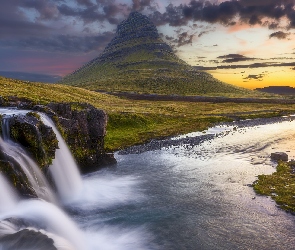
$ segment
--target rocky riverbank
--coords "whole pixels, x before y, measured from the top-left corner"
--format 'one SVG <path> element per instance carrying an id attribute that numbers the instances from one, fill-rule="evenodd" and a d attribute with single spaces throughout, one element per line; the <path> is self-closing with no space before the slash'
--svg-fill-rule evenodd
<path id="1" fill-rule="evenodd" d="M 106 134 L 106 127 L 108 119 L 107 114 L 102 110 L 96 108 L 89 104 L 71 103 L 50 103 L 46 105 L 38 105 L 24 98 L 10 97 L 5 99 L 0 97 L 0 107 L 15 107 L 21 109 L 25 109 L 34 111 L 22 117 L 14 117 L 10 121 L 11 125 L 10 134 L 11 138 L 22 145 L 31 153 L 42 168 L 46 167 L 50 164 L 57 146 L 56 138 L 52 133 L 52 129 L 44 125 L 36 112 L 42 112 L 48 115 L 54 122 L 60 131 L 68 145 L 78 164 L 82 173 L 86 173 L 100 168 L 107 165 L 117 163 L 112 154 L 107 154 L 104 149 L 104 138 Z"/>
<path id="2" fill-rule="evenodd" d="M 117 153 L 122 154 L 137 154 L 149 151 L 164 149 L 167 149 L 171 147 L 179 146 L 183 145 L 194 146 L 199 144 L 205 141 L 212 139 L 218 135 L 212 134 L 205 134 L 205 130 L 203 135 L 195 136 L 187 136 L 184 138 L 176 139 L 178 138 L 169 138 L 161 140 L 152 140 L 146 144 L 140 145 L 136 145 L 120 151 Z M 238 128 L 249 127 L 253 127 L 261 125 L 277 123 L 285 121 L 290 121 L 295 120 L 295 116 L 287 116 L 285 117 L 261 118 L 254 119 L 248 120 L 243 120 L 231 122 L 227 122 L 221 123 L 218 125 L 227 126 L 233 126 L 235 131 Z"/>

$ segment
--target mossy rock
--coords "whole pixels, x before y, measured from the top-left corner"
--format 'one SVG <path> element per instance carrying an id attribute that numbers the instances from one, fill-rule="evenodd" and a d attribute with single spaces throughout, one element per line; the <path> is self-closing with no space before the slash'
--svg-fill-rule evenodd
<path id="1" fill-rule="evenodd" d="M 19 143 L 27 149 L 35 159 L 41 168 L 42 169 L 52 163 L 52 160 L 55 156 L 55 151 L 58 147 L 58 141 L 54 132 L 51 127 L 46 126 L 40 119 L 39 115 L 35 113 L 31 112 L 25 116 L 21 116 L 13 117 L 10 121 L 10 135 L 13 140 Z"/>
<path id="2" fill-rule="evenodd" d="M 21 169 L 18 165 L 14 160 L 14 159 L 8 156 L 4 156 L 4 155 L 0 153 L 0 171 L 19 192 L 21 195 L 33 197 L 37 197 L 37 196 L 34 190 L 29 183 L 27 178 L 25 174 L 21 171 Z"/>

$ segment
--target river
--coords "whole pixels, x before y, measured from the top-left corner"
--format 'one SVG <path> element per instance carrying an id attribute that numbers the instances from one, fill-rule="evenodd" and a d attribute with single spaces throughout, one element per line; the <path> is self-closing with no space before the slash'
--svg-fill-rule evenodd
<path id="1" fill-rule="evenodd" d="M 295 121 L 287 121 L 278 123 L 258 126 L 239 128 L 230 127 L 229 131 L 221 133 L 218 137 L 195 146 L 189 145 L 184 145 L 140 154 L 116 155 L 118 162 L 117 167 L 104 170 L 84 177 L 85 182 L 96 181 L 102 185 L 96 189 L 102 189 L 99 205 L 91 207 L 92 215 L 78 217 L 77 222 L 87 229 L 91 220 L 91 226 L 98 228 L 102 227 L 115 228 L 114 241 L 121 230 L 129 230 L 137 244 L 143 249 L 287 249 L 293 249 L 295 244 L 295 217 L 277 208 L 275 203 L 268 197 L 257 196 L 249 185 L 253 183 L 259 174 L 269 174 L 275 171 L 275 164 L 270 161 L 270 153 L 278 151 L 288 151 L 290 158 L 295 158 Z M 129 249 L 123 247 L 117 249 Z M 97 217 L 92 214 L 96 213 Z"/>
<path id="2" fill-rule="evenodd" d="M 269 174 L 275 171 L 275 164 L 270 161 L 270 153 L 280 151 L 288 152 L 289 158 L 295 158 L 295 121 L 287 119 L 284 121 L 248 127 L 236 127 L 235 124 L 210 130 L 219 134 L 196 145 L 183 143 L 158 150 L 149 151 L 138 154 L 124 154 L 116 153 L 117 165 L 82 177 L 83 190 L 71 200 L 61 201 L 60 208 L 78 228 L 79 243 L 73 246 L 83 245 L 83 250 L 92 250 L 101 249 L 105 250 L 150 249 L 177 250 L 186 249 L 199 250 L 258 249 L 273 250 L 295 249 L 295 217 L 278 208 L 270 198 L 256 195 L 250 186 L 260 174 Z M 58 233 L 50 225 L 44 228 L 52 233 Z M 58 224 L 62 227 L 65 220 L 61 219 L 50 224 Z M 201 135 L 197 133 L 186 135 L 190 137 Z M 57 249 L 73 249 L 64 248 L 56 243 Z M 43 207 L 36 204 L 32 204 L 37 207 Z"/>

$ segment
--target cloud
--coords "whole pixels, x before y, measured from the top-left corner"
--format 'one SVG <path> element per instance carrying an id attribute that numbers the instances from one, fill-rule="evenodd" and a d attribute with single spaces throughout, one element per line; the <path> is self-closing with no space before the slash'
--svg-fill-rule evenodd
<path id="1" fill-rule="evenodd" d="M 295 62 L 286 63 L 288 62 L 284 63 L 256 63 L 245 65 L 220 65 L 215 67 L 211 67 L 195 66 L 194 68 L 198 69 L 199 70 L 208 70 L 227 69 L 240 69 L 253 68 L 257 68 L 276 67 L 295 67 Z"/>
<path id="2" fill-rule="evenodd" d="M 242 79 L 246 80 L 257 80 L 262 81 L 265 75 L 263 74 L 258 74 L 256 75 L 249 75 L 246 77 Z"/>
<path id="3" fill-rule="evenodd" d="M 53 2 L 44 0 L 22 0 L 24 1 L 19 1 L 19 6 L 24 8 L 33 9 L 39 14 L 38 19 L 43 20 L 48 20 L 53 19 L 58 17 L 59 13 L 59 12 L 56 5 Z"/>
<path id="4" fill-rule="evenodd" d="M 132 4 L 131 11 L 142 11 L 146 8 L 150 8 L 148 9 L 153 10 L 155 11 L 156 10 L 155 8 L 154 1 L 152 0 L 132 0 Z"/>
<path id="5" fill-rule="evenodd" d="M 62 52 L 68 52 L 77 53 L 82 52 L 84 53 L 96 50 L 97 51 L 102 51 L 103 49 L 108 43 L 115 34 L 111 32 L 106 32 L 95 36 L 84 36 L 82 37 L 70 35 L 58 35 L 50 37 L 42 38 L 34 37 L 30 37 L 20 40 L 10 41 L 12 40 L 4 40 L 0 41 L 0 45 L 10 47 L 14 46 L 19 48 L 43 50 L 57 52 L 57 51 Z"/>
<path id="6" fill-rule="evenodd" d="M 245 61 L 256 60 L 256 58 L 252 58 L 244 56 L 245 55 L 235 54 L 230 54 L 226 55 L 217 57 L 219 59 L 225 59 L 221 62 L 225 63 L 229 63 Z"/>
<path id="7" fill-rule="evenodd" d="M 180 47 L 184 45 L 191 44 L 192 44 L 193 39 L 195 35 L 193 34 L 188 34 L 188 32 L 182 32 L 179 36 L 177 42 L 177 47 Z"/>
<path id="8" fill-rule="evenodd" d="M 269 38 L 276 38 L 281 40 L 286 39 L 287 39 L 290 34 L 291 33 L 287 33 L 280 31 L 276 32 L 275 32 L 271 34 L 270 34 Z"/>
<path id="9" fill-rule="evenodd" d="M 242 24 L 267 26 L 271 29 L 277 28 L 282 18 L 286 18 L 288 22 L 286 28 L 295 28 L 295 0 L 240 0 L 224 1 L 219 3 L 202 0 L 197 1 L 195 0 L 191 0 L 189 4 L 182 4 L 175 6 L 171 4 L 166 7 L 166 11 L 162 14 L 158 12 L 151 14 L 151 18 L 159 25 L 164 24 L 168 24 L 172 26 L 178 26 L 187 25 L 189 21 L 201 21 L 214 24 L 215 22 L 229 27 L 238 24 Z"/>

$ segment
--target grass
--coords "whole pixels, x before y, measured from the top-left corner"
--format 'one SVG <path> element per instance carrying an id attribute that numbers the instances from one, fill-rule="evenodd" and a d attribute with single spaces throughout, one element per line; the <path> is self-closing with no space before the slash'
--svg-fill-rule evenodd
<path id="1" fill-rule="evenodd" d="M 278 204 L 278 206 L 285 210 L 290 212 L 295 213 L 295 175 L 292 171 L 290 163 L 283 162 L 279 162 L 277 167 L 277 171 L 271 175 L 259 175 L 258 180 L 254 183 L 253 187 L 257 194 L 269 196 Z"/>
<path id="2" fill-rule="evenodd" d="M 147 36 L 142 37 L 138 36 L 129 38 L 116 36 L 100 56 L 69 75 L 62 79 L 61 83 L 73 86 L 86 88 L 92 90 L 102 90 L 110 92 L 128 92 L 187 95 L 218 95 L 227 96 L 233 94 L 241 96 L 263 96 L 263 94 L 222 82 L 216 79 L 211 75 L 202 71 L 198 71 L 177 57 L 168 45 L 164 43 L 161 38 L 154 34 L 149 37 Z"/>
<path id="3" fill-rule="evenodd" d="M 206 103 L 184 102 L 162 101 L 130 100 L 121 98 L 106 94 L 99 93 L 84 89 L 65 85 L 27 82 L 0 77 L 0 96 L 4 97 L 13 96 L 28 98 L 37 104 L 46 104 L 52 102 L 69 102 L 73 103 L 72 108 L 79 110 L 80 106 L 76 103 L 88 103 L 107 112 L 109 119 L 105 141 L 105 146 L 108 151 L 112 151 L 133 145 L 146 142 L 154 138 L 162 138 L 168 136 L 172 136 L 195 131 L 201 131 L 214 124 L 223 121 L 228 121 L 234 118 L 243 119 L 259 117 L 269 117 L 278 116 L 284 114 L 295 114 L 295 105 L 285 104 L 237 103 Z"/>

